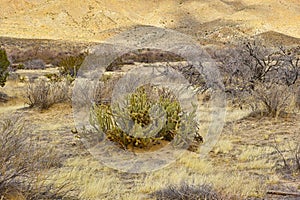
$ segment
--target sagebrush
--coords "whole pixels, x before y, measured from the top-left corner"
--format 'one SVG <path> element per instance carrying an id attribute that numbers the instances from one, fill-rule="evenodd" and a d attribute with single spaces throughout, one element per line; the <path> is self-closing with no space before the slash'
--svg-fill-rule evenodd
<path id="1" fill-rule="evenodd" d="M 49 81 L 45 79 L 39 79 L 34 82 L 28 84 L 26 94 L 27 101 L 26 103 L 31 107 L 36 107 L 40 109 L 47 109 L 54 104 L 64 102 L 70 101 L 70 83 L 66 80 L 65 80 L 58 82 L 53 81 Z"/>

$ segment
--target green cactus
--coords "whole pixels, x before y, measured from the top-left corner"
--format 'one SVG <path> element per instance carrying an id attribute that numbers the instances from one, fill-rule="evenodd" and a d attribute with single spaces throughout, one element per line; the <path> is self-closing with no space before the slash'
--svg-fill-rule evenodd
<path id="1" fill-rule="evenodd" d="M 144 87 L 140 87 L 132 94 L 127 97 L 127 107 L 122 108 L 118 105 L 116 105 L 113 112 L 110 105 L 97 105 L 93 110 L 95 117 L 95 122 L 106 135 L 108 139 L 116 143 L 121 147 L 125 149 L 130 145 L 135 147 L 146 148 L 162 140 L 168 141 L 172 141 L 179 132 L 181 134 L 176 140 L 175 144 L 178 145 L 187 140 L 187 136 L 191 133 L 196 133 L 197 129 L 197 125 L 195 122 L 195 113 L 187 114 L 182 113 L 180 105 L 178 101 L 167 97 L 160 97 L 158 100 L 154 98 L 150 99 Z M 150 109 L 155 106 L 160 106 L 166 111 L 166 123 L 158 125 L 159 129 L 155 129 L 151 126 L 152 120 L 150 116 Z M 123 124 L 127 130 L 131 130 L 131 134 L 125 132 L 116 124 L 115 117 L 119 118 Z M 128 124 L 129 117 L 135 124 Z M 191 120 L 191 122 L 183 122 L 182 120 Z M 159 132 L 152 136 L 152 132 L 154 133 Z M 151 136 L 146 135 L 150 133 Z"/>

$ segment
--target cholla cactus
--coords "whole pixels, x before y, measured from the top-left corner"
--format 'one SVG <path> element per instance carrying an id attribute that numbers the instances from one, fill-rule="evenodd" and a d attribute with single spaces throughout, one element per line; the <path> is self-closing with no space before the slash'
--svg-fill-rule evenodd
<path id="1" fill-rule="evenodd" d="M 189 142 L 187 138 L 192 133 L 197 133 L 197 124 L 195 121 L 195 113 L 187 114 L 182 113 L 179 102 L 173 98 L 161 97 L 158 99 L 152 98 L 147 93 L 144 87 L 140 87 L 132 94 L 127 97 L 127 106 L 123 108 L 118 105 L 114 105 L 114 110 L 108 105 L 101 104 L 96 106 L 93 110 L 94 116 L 94 122 L 106 135 L 108 139 L 119 144 L 122 148 L 126 148 L 130 145 L 135 147 L 146 148 L 161 142 L 162 140 L 170 142 L 174 139 L 176 135 L 180 133 L 179 137 L 176 137 L 176 141 L 173 143 L 177 146 L 183 142 Z M 166 120 L 161 120 L 164 116 Z M 116 122 L 116 117 L 120 120 Z M 164 113 L 160 112 L 163 108 Z M 152 119 L 154 115 L 156 119 Z M 190 122 L 185 122 L 187 120 Z"/>

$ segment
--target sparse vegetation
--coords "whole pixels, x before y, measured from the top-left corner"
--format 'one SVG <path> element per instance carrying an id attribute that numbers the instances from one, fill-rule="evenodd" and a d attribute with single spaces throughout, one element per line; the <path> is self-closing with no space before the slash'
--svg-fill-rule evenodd
<path id="1" fill-rule="evenodd" d="M 234 104 L 238 104 L 240 108 L 250 105 L 253 111 L 259 111 L 273 117 L 278 117 L 281 113 L 289 111 L 293 97 L 299 84 L 300 64 L 300 54 L 299 47 L 290 49 L 286 49 L 282 47 L 275 49 L 268 48 L 257 41 L 250 41 L 236 47 L 221 51 L 220 54 L 215 55 L 220 62 L 220 68 L 223 74 L 227 93 L 233 103 Z"/>
<path id="2" fill-rule="evenodd" d="M 297 140 L 299 111 L 291 106 L 300 106 L 299 67 L 299 48 L 268 48 L 257 42 L 248 42 L 223 50 L 215 55 L 219 62 L 227 92 L 232 104 L 227 108 L 234 117 L 226 122 L 224 134 L 206 159 L 199 159 L 199 155 L 188 151 L 174 163 L 158 171 L 141 174 L 130 174 L 118 172 L 102 165 L 84 150 L 77 141 L 78 137 L 82 137 L 73 126 L 71 107 L 65 108 L 65 104 L 55 106 L 46 112 L 38 112 L 34 109 L 25 111 L 26 122 L 31 124 L 37 132 L 28 134 L 23 124 L 12 119 L 1 123 L 0 152 L 0 199 L 143 199 L 217 199 L 261 199 L 265 197 L 270 185 L 278 184 L 281 190 L 299 190 L 300 150 L 299 146 L 285 147 L 287 141 Z M 180 58 L 170 54 L 163 54 L 161 58 L 159 52 L 143 49 L 118 59 L 107 68 L 107 73 L 101 78 L 95 91 L 92 122 L 96 128 L 102 129 L 107 138 L 126 150 L 131 150 L 135 153 L 145 153 L 172 141 L 178 136 L 182 126 L 190 127 L 185 132 L 205 134 L 209 128 L 201 125 L 210 123 L 205 120 L 197 127 L 193 120 L 195 113 L 186 116 L 175 97 L 166 90 L 147 85 L 139 88 L 132 94 L 127 96 L 125 106 L 111 105 L 113 88 L 123 72 L 114 72 L 114 70 L 122 69 L 122 65 L 137 62 L 146 62 L 168 61 L 170 57 L 177 63 L 164 63 L 169 67 L 179 71 L 193 86 L 201 88 L 203 102 L 209 102 L 209 87 L 199 72 Z M 65 69 L 61 64 L 60 75 L 56 72 L 43 75 L 50 80 L 38 78 L 26 88 L 26 101 L 32 107 L 46 109 L 59 102 L 69 101 L 70 80 L 74 80 L 78 71 L 76 53 L 62 53 L 58 57 L 52 53 L 57 62 L 65 57 Z M 152 122 L 161 117 L 158 106 L 164 107 L 167 117 L 166 123 L 156 125 L 163 128 L 154 136 L 145 131 Z M 58 156 L 51 152 L 48 156 L 42 144 L 54 142 L 56 148 L 68 153 Z M 40 50 L 32 48 L 24 61 L 38 59 Z M 17 88 L 24 91 L 25 80 L 17 86 L 10 82 L 3 89 Z M 270 139 L 271 134 L 280 136 L 281 141 L 273 148 Z M 122 129 L 128 125 L 126 120 L 117 120 L 118 117 L 133 120 L 128 129 Z M 0 111 L 7 114 L 15 108 L 7 106 Z M 202 104 L 200 112 L 206 113 L 207 105 Z M 285 116 L 289 117 L 272 119 L 266 116 Z M 203 138 L 197 134 L 199 142 L 203 142 Z M 262 114 L 258 122 L 256 113 Z M 60 160 L 59 156 L 64 156 L 64 163 Z M 288 115 L 282 115 L 286 112 L 295 112 Z M 192 122 L 184 125 L 183 121 Z M 72 155 L 69 151 L 76 152 Z M 69 55 L 75 55 L 70 59 Z M 235 106 L 242 108 L 237 110 Z M 61 145 L 62 141 L 67 145 Z"/>
<path id="3" fill-rule="evenodd" d="M 39 59 L 35 59 L 33 60 L 29 60 L 25 62 L 24 63 L 24 69 L 45 69 L 45 62 L 43 60 Z"/>
<path id="4" fill-rule="evenodd" d="M 72 78 L 76 78 L 78 71 L 84 60 L 87 55 L 87 53 L 81 53 L 81 54 L 73 56 L 69 56 L 61 60 L 58 65 L 60 68 L 60 72 L 61 74 L 66 76 L 68 75 L 72 77 Z"/>
<path id="5" fill-rule="evenodd" d="M 300 144 L 297 144 L 292 147 L 290 145 L 288 149 L 284 149 L 277 144 L 275 140 L 275 142 L 274 147 L 280 159 L 279 160 L 277 164 L 277 169 L 282 172 L 286 175 L 290 175 L 299 176 L 300 174 Z"/>
<path id="6" fill-rule="evenodd" d="M 185 60 L 181 57 L 175 54 L 170 52 L 166 52 L 159 49 L 151 49 L 148 48 L 144 49 L 139 49 L 125 54 L 115 60 L 108 66 L 106 70 L 108 71 L 112 71 L 119 70 L 123 65 L 128 64 L 134 64 L 134 62 L 148 63 L 163 62 L 176 62 Z"/>
<path id="7" fill-rule="evenodd" d="M 4 87 L 5 83 L 9 73 L 7 72 L 9 71 L 7 71 L 10 64 L 10 63 L 7 57 L 6 51 L 4 49 L 0 49 L 0 86 L 3 87 Z"/>
<path id="8" fill-rule="evenodd" d="M 190 185 L 187 183 L 182 183 L 178 186 L 172 185 L 169 186 L 165 189 L 158 191 L 154 192 L 152 195 L 156 197 L 157 200 L 172 200 L 176 199 L 181 200 L 219 200 L 223 199 L 221 197 L 211 186 L 203 184 L 204 185 Z"/>
<path id="9" fill-rule="evenodd" d="M 38 79 L 37 81 L 28 84 L 26 93 L 27 103 L 30 107 L 35 107 L 41 109 L 47 109 L 54 104 L 57 103 L 65 102 L 70 100 L 70 85 L 68 81 L 64 80 L 59 82 L 49 81 L 48 81 L 44 79 Z"/>
<path id="10" fill-rule="evenodd" d="M 67 181 L 59 185 L 53 184 L 53 180 L 49 179 L 49 175 L 45 171 L 51 168 L 60 166 L 60 158 L 53 151 L 44 148 L 34 141 L 33 137 L 26 132 L 24 122 L 19 116 L 11 116 L 11 119 L 1 119 L 0 126 L 0 199 L 6 200 L 7 199 L 27 199 L 31 200 L 44 199 L 56 199 L 64 197 L 71 189 L 71 188 Z"/>

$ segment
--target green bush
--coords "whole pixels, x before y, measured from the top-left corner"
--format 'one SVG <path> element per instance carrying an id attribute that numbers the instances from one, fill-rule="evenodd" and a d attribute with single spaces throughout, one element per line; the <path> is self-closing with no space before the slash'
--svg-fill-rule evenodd
<path id="1" fill-rule="evenodd" d="M 180 104 L 171 94 L 161 95 L 158 98 L 153 95 L 153 87 L 140 87 L 132 94 L 127 96 L 127 106 L 123 107 L 116 105 L 113 111 L 110 105 L 101 104 L 94 107 L 93 113 L 95 117 L 92 123 L 97 125 L 106 135 L 109 140 L 115 142 L 121 147 L 125 149 L 130 146 L 144 148 L 163 141 L 168 142 L 172 141 L 178 133 L 180 133 L 179 140 L 174 142 L 176 145 L 180 145 L 184 142 L 189 143 L 190 132 L 196 134 L 197 130 L 197 124 L 195 121 L 195 112 L 188 114 L 182 112 Z M 165 124 L 161 119 L 163 114 L 159 108 L 163 108 L 166 117 Z M 118 117 L 118 124 L 116 121 L 116 117 Z M 133 123 L 128 122 L 130 118 Z M 153 114 L 151 118 L 151 113 Z"/>
<path id="2" fill-rule="evenodd" d="M 75 56 L 69 56 L 61 60 L 58 65 L 59 67 L 60 73 L 67 76 L 68 75 L 74 78 L 76 77 L 79 69 L 84 60 L 87 55 L 87 53 L 83 53 Z"/>
<path id="3" fill-rule="evenodd" d="M 8 76 L 8 72 L 7 70 L 10 64 L 10 63 L 7 57 L 6 51 L 4 49 L 0 49 L 0 86 L 3 87 L 4 87 L 6 80 Z"/>

